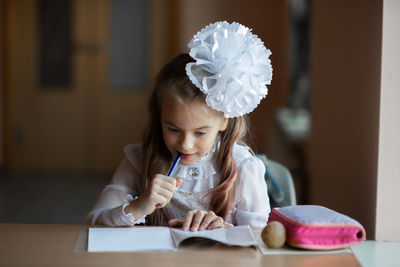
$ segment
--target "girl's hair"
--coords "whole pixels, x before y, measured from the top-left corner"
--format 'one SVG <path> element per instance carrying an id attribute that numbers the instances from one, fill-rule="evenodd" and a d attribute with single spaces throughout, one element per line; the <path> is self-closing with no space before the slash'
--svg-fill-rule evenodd
<path id="1" fill-rule="evenodd" d="M 143 156 L 141 188 L 143 192 L 153 177 L 158 173 L 167 173 L 173 159 L 171 154 L 164 143 L 161 122 L 161 106 L 164 97 L 168 95 L 180 99 L 191 101 L 201 101 L 205 102 L 206 95 L 192 83 L 186 74 L 185 67 L 187 63 L 195 61 L 187 54 L 180 54 L 165 66 L 156 77 L 156 82 L 148 104 L 148 109 L 150 117 L 149 123 L 143 135 L 143 145 L 142 150 Z M 225 219 L 231 207 L 234 197 L 234 185 L 237 175 L 236 165 L 233 156 L 233 144 L 238 141 L 244 142 L 248 129 L 248 120 L 246 115 L 241 117 L 230 118 L 226 130 L 219 133 L 220 144 L 216 159 L 221 179 L 221 183 L 212 191 L 211 204 L 211 209 L 218 215 Z M 157 209 L 149 216 L 147 216 L 146 224 L 151 225 L 159 225 L 166 224 L 169 218 L 167 210 L 163 209 Z"/>

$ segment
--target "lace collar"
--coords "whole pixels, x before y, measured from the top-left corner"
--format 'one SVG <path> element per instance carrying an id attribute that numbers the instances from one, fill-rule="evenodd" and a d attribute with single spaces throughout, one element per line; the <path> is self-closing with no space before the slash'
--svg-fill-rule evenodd
<path id="1" fill-rule="evenodd" d="M 217 183 L 215 175 L 217 171 L 215 159 L 215 150 L 212 150 L 205 156 L 195 163 L 191 165 L 184 165 L 178 164 L 174 176 L 179 177 L 183 179 L 183 183 L 177 189 L 177 191 L 184 192 L 201 192 L 208 191 L 213 188 L 217 185 Z"/>

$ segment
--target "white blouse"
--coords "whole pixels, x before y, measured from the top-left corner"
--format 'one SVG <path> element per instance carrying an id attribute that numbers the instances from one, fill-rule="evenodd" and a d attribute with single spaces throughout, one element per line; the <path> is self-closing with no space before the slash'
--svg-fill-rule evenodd
<path id="1" fill-rule="evenodd" d="M 261 160 L 254 156 L 247 146 L 235 144 L 233 150 L 234 159 L 237 166 L 238 176 L 236 181 L 235 196 L 232 208 L 227 216 L 226 221 L 235 225 L 249 225 L 253 227 L 265 227 L 270 209 L 266 183 L 264 179 L 265 167 Z M 140 144 L 124 146 L 125 158 L 117 170 L 110 184 L 105 187 L 92 211 L 88 214 L 85 221 L 90 224 L 103 224 L 113 226 L 128 226 L 144 222 L 144 218 L 134 218 L 132 214 L 125 214 L 124 209 L 140 192 L 141 148 Z M 166 207 L 171 218 L 184 219 L 187 211 L 195 209 L 210 210 L 211 194 L 207 194 L 220 183 L 214 158 L 216 151 L 212 151 L 193 165 L 187 166 L 179 164 L 172 176 L 182 178 L 183 182 L 176 190 L 170 202 Z"/>

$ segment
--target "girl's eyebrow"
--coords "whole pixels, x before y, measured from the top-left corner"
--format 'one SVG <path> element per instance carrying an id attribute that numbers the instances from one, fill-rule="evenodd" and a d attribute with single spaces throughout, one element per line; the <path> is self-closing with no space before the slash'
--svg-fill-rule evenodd
<path id="1" fill-rule="evenodd" d="M 206 126 L 202 126 L 195 129 L 193 130 L 197 130 L 208 129 L 212 127 L 210 126 L 204 125 Z M 178 129 L 181 129 L 172 123 L 167 121 L 164 123 L 168 124 L 168 125 Z"/>
<path id="2" fill-rule="evenodd" d="M 203 126 L 195 129 L 196 130 L 200 130 L 212 128 L 209 126 Z"/>

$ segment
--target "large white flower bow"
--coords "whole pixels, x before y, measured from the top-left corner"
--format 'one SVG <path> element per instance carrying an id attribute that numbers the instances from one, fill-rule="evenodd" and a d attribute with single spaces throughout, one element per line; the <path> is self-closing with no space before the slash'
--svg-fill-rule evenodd
<path id="1" fill-rule="evenodd" d="M 190 55 L 196 62 L 186 64 L 186 73 L 194 84 L 203 92 L 207 95 L 206 101 L 209 106 L 214 109 L 223 112 L 225 117 L 229 118 L 234 117 L 238 117 L 253 111 L 263 98 L 267 95 L 268 91 L 267 85 L 271 84 L 272 76 L 272 68 L 270 59 L 271 51 L 265 47 L 262 41 L 254 34 L 252 34 L 250 29 L 238 23 L 229 24 L 227 21 L 222 22 L 217 22 L 209 25 L 196 34 L 188 45 L 190 49 Z"/>

